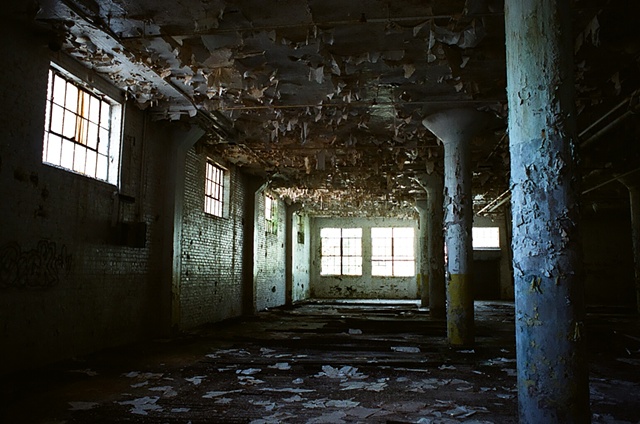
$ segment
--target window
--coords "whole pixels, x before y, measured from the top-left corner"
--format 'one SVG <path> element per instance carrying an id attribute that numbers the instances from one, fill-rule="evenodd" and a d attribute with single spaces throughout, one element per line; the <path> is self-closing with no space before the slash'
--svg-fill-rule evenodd
<path id="1" fill-rule="evenodd" d="M 120 132 L 121 106 L 115 101 L 103 94 L 82 84 L 74 77 L 52 64 L 49 71 L 43 150 L 43 162 L 116 185 L 118 181 L 120 145 Z"/>
<path id="2" fill-rule="evenodd" d="M 362 228 L 322 228 L 320 233 L 321 239 L 321 275 L 325 276 L 330 275 L 353 275 L 357 276 L 362 275 Z"/>
<path id="3" fill-rule="evenodd" d="M 406 277 L 415 276 L 414 237 L 414 228 L 371 228 L 372 254 L 372 276 L 381 276 Z"/>
<path id="4" fill-rule="evenodd" d="M 269 195 L 265 195 L 265 229 L 266 233 L 271 234 L 277 234 L 277 202 L 273 197 Z"/>
<path id="5" fill-rule="evenodd" d="M 472 227 L 472 244 L 474 249 L 500 249 L 500 240 L 499 227 Z"/>
<path id="6" fill-rule="evenodd" d="M 223 217 L 224 195 L 224 170 L 218 166 L 211 160 L 207 160 L 206 166 L 205 189 L 205 213 L 219 217 Z"/>

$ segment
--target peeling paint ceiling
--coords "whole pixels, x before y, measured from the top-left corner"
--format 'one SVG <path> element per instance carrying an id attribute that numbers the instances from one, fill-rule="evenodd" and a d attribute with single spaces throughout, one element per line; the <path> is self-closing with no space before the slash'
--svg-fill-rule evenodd
<path id="1" fill-rule="evenodd" d="M 156 119 L 197 121 L 209 130 L 199 147 L 270 181 L 270 186 L 289 201 L 300 202 L 308 213 L 320 215 L 411 215 L 415 198 L 424 196 L 418 180 L 442 169 L 442 144 L 420 123 L 426 115 L 448 108 L 472 108 L 489 112 L 496 117 L 493 129 L 473 142 L 474 202 L 478 210 L 492 205 L 508 188 L 508 152 L 504 34 L 502 0 L 353 0 L 237 0 L 43 0 L 34 4 L 34 21 L 51 29 L 51 49 L 62 49 L 113 81 Z M 620 1 L 575 1 L 576 75 L 579 113 L 578 122 L 586 140 L 600 129 L 588 127 L 640 87 L 638 63 L 639 39 L 632 17 L 639 7 Z M 596 156 L 584 160 L 594 169 L 607 169 L 600 150 Z M 617 118 L 617 112 L 602 120 L 601 127 Z M 594 182 L 613 173 L 595 172 Z M 633 97 L 619 113 L 636 106 Z M 609 165 L 620 172 L 633 165 Z M 620 24 L 618 9 L 627 7 Z"/>

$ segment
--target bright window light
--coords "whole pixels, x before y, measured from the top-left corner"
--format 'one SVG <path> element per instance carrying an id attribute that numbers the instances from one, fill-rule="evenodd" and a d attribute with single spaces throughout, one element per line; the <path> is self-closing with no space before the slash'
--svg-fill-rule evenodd
<path id="1" fill-rule="evenodd" d="M 500 238 L 499 227 L 472 227 L 472 243 L 474 249 L 500 249 Z"/>
<path id="2" fill-rule="evenodd" d="M 58 167 L 117 185 L 119 169 L 120 137 L 119 131 L 121 107 L 116 101 L 97 91 L 80 84 L 75 78 L 57 66 L 52 65 L 49 70 L 43 149 L 43 162 Z"/>
<path id="3" fill-rule="evenodd" d="M 205 191 L 205 213 L 219 217 L 223 217 L 224 189 L 224 170 L 211 161 L 208 160 L 206 164 Z"/>
<path id="4" fill-rule="evenodd" d="M 371 228 L 372 254 L 372 276 L 378 276 L 409 277 L 415 275 L 414 228 L 407 227 L 407 228 Z"/>
<path id="5" fill-rule="evenodd" d="M 334 275 L 350 275 L 357 276 L 362 275 L 362 228 L 322 228 L 320 232 L 321 240 L 321 275 L 325 276 Z"/>

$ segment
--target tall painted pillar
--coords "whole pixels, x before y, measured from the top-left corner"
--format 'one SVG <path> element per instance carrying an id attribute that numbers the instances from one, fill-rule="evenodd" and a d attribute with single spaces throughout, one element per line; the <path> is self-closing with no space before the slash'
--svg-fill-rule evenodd
<path id="1" fill-rule="evenodd" d="M 640 178 L 630 176 L 619 179 L 628 188 L 630 199 L 630 208 L 632 232 L 631 231 L 635 274 L 635 282 L 637 305 L 637 310 L 640 314 Z"/>
<path id="2" fill-rule="evenodd" d="M 425 264 L 423 278 L 426 290 L 422 298 L 422 305 L 429 307 L 431 317 L 439 319 L 445 318 L 446 312 L 446 292 L 444 258 L 443 208 L 443 194 L 444 186 L 443 176 L 437 171 L 431 174 L 418 175 L 418 182 L 426 190 L 427 198 L 420 201 L 419 210 L 424 210 L 421 214 L 420 226 L 422 235 L 423 220 L 422 215 L 424 213 L 424 227 L 425 233 L 424 258 Z"/>
<path id="3" fill-rule="evenodd" d="M 585 340 L 582 267 L 577 223 L 579 218 L 576 155 L 573 64 L 573 38 L 571 28 L 570 0 L 522 0 L 505 3 L 505 17 L 511 171 L 512 240 L 516 309 L 516 340 L 519 414 L 520 424 L 590 423 L 589 396 Z"/>
<path id="4" fill-rule="evenodd" d="M 294 237 L 293 233 L 294 221 L 293 223 L 294 214 L 301 209 L 302 205 L 298 203 L 290 203 L 292 204 L 287 204 L 285 212 L 286 217 L 285 222 L 286 235 L 285 240 L 285 305 L 290 307 L 293 303 L 293 255 Z"/>
<path id="5" fill-rule="evenodd" d="M 470 143 L 475 133 L 486 125 L 488 115 L 473 109 L 452 109 L 430 115 L 423 120 L 423 125 L 444 142 L 444 220 L 445 242 L 447 249 L 447 330 L 448 342 L 453 346 L 469 346 L 474 344 L 474 310 L 472 284 L 472 264 L 473 256 L 471 235 L 473 212 L 471 185 L 471 164 Z"/>
<path id="6" fill-rule="evenodd" d="M 428 205 L 428 198 L 418 198 L 415 203 L 415 207 L 419 215 L 418 230 L 418 264 L 417 283 L 421 301 L 421 307 L 429 307 L 430 298 L 429 293 L 429 271 L 428 267 L 429 263 L 428 250 L 427 211 Z"/>

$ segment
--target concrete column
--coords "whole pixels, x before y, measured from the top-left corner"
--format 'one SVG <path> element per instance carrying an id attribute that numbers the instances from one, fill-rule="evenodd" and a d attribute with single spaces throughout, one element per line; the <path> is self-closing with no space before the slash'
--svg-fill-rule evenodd
<path id="1" fill-rule="evenodd" d="M 416 199 L 415 207 L 419 214 L 418 230 L 418 272 L 416 278 L 421 301 L 421 307 L 428 307 L 430 302 L 429 289 L 429 272 L 428 268 L 429 264 L 428 247 L 427 216 L 428 200 L 425 198 Z"/>
<path id="2" fill-rule="evenodd" d="M 293 214 L 301 209 L 301 204 L 294 203 L 286 206 L 285 215 L 286 213 L 285 226 L 286 235 L 285 240 L 285 271 L 286 269 L 285 278 L 285 305 L 291 306 L 293 302 L 293 248 L 294 244 L 293 235 Z"/>
<path id="3" fill-rule="evenodd" d="M 577 224 L 579 217 L 576 156 L 576 137 L 574 99 L 573 60 L 570 0 L 522 0 L 505 3 L 505 17 L 511 169 L 513 262 L 516 304 L 516 338 L 519 415 L 520 423 L 587 423 L 591 421 L 585 342 L 582 267 Z"/>
<path id="4" fill-rule="evenodd" d="M 423 253 L 425 262 L 424 271 L 421 271 L 423 283 L 426 289 L 423 293 L 422 306 L 429 306 L 431 317 L 439 319 L 445 318 L 446 312 L 446 295 L 444 251 L 443 215 L 444 183 L 442 175 L 438 171 L 431 174 L 419 176 L 418 181 L 427 193 L 427 199 L 417 201 L 416 205 L 421 215 L 420 221 L 421 237 L 424 220 L 425 244 Z"/>
<path id="5" fill-rule="evenodd" d="M 448 255 L 447 266 L 447 333 L 449 343 L 454 346 L 471 346 L 474 342 L 474 312 L 471 270 L 473 257 L 471 233 L 473 213 L 472 207 L 470 142 L 476 132 L 486 126 L 488 115 L 473 109 L 450 109 L 426 117 L 422 124 L 443 141 L 445 154 L 444 161 L 444 218 L 445 240 Z"/>
<path id="6" fill-rule="evenodd" d="M 629 191 L 630 199 L 630 208 L 632 232 L 631 231 L 635 274 L 635 281 L 637 304 L 637 310 L 640 314 L 640 178 L 633 178 L 630 176 L 619 179 L 626 186 Z"/>
<path id="7" fill-rule="evenodd" d="M 178 330 L 181 322 L 181 271 L 182 223 L 184 203 L 186 173 L 185 169 L 187 153 L 205 133 L 200 127 L 192 127 L 186 131 L 181 129 L 172 131 L 171 143 L 167 157 L 165 192 L 164 213 L 161 220 L 163 227 L 163 273 L 161 295 L 161 307 L 163 318 L 164 333 Z"/>
<path id="8" fill-rule="evenodd" d="M 256 235 L 255 232 L 257 216 L 256 215 L 256 200 L 261 194 L 267 183 L 263 180 L 256 177 L 251 177 L 247 176 L 247 185 L 245 190 L 243 227 L 244 225 L 243 238 L 243 248 L 242 261 L 243 279 L 243 315 L 253 315 L 257 312 L 256 301 L 255 268 Z"/>

